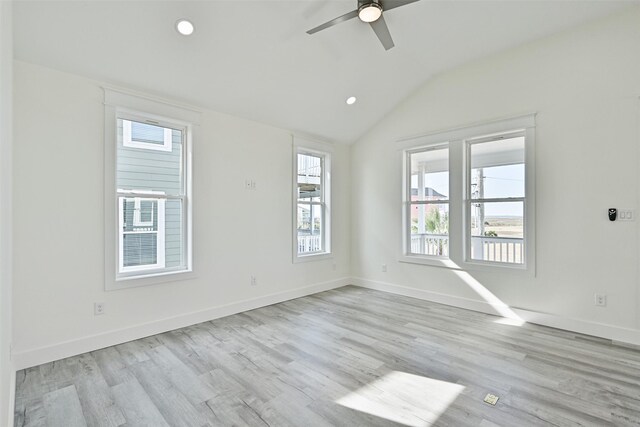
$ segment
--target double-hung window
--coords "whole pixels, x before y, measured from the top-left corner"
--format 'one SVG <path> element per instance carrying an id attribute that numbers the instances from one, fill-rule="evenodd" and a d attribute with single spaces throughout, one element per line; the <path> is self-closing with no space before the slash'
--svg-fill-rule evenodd
<path id="1" fill-rule="evenodd" d="M 116 193 L 118 209 L 118 274 L 120 278 L 183 270 L 187 268 L 185 232 L 186 226 L 184 211 L 187 204 L 185 170 L 185 146 L 187 127 L 176 123 L 151 120 L 142 115 L 120 113 L 117 118 L 118 140 L 116 155 Z M 167 137 L 170 141 L 170 150 L 157 148 L 165 146 Z M 127 143 L 128 139 L 143 142 L 133 145 Z"/>
<path id="2" fill-rule="evenodd" d="M 403 246 L 402 261 L 461 268 L 490 268 L 499 267 L 533 271 L 534 254 L 534 114 L 431 135 L 404 140 L 403 227 Z"/>
<path id="3" fill-rule="evenodd" d="M 331 254 L 331 240 L 330 181 L 330 153 L 307 148 L 297 145 L 294 156 L 294 261 L 317 259 L 321 255 Z"/>
<path id="4" fill-rule="evenodd" d="M 407 252 L 411 254 L 425 255 L 439 257 L 448 257 L 449 253 L 449 152 L 448 145 L 437 145 L 415 150 L 410 150 L 406 153 L 407 173 L 405 191 L 409 191 L 405 198 L 407 205 L 405 209 L 406 223 L 410 226 L 404 231 L 409 234 Z"/>
<path id="5" fill-rule="evenodd" d="M 523 130 L 515 133 L 501 135 L 467 141 L 467 181 L 466 214 L 468 221 L 467 253 L 466 258 L 472 261 L 518 265 L 524 265 L 526 252 L 524 239 L 525 223 L 525 136 Z"/>
<path id="6" fill-rule="evenodd" d="M 191 271 L 191 148 L 193 124 L 180 118 L 181 110 L 145 99 L 141 99 L 105 89 L 106 99 L 105 166 L 105 201 L 107 208 L 105 218 L 106 258 L 106 289 L 113 289 L 150 284 L 168 280 L 176 274 Z M 182 115 L 186 118 L 198 116 L 188 112 Z M 168 115 L 175 112 L 179 116 L 174 119 Z"/>

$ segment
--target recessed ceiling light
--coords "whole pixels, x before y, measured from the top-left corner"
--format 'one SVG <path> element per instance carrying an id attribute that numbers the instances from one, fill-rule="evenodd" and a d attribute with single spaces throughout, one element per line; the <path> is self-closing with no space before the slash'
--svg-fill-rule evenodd
<path id="1" fill-rule="evenodd" d="M 191 35 L 194 31 L 194 25 L 188 20 L 184 19 L 181 19 L 176 22 L 176 28 L 179 33 L 186 36 Z"/>
<path id="2" fill-rule="evenodd" d="M 350 97 L 346 100 L 346 102 L 349 106 L 350 105 L 354 104 L 356 101 L 357 100 L 355 96 L 352 96 Z"/>

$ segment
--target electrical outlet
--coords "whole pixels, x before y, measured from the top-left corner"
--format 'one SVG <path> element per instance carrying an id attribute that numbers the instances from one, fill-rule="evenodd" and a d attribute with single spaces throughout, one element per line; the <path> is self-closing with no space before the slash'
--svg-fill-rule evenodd
<path id="1" fill-rule="evenodd" d="M 257 284 L 257 280 L 255 276 L 251 276 L 251 278 L 250 282 L 251 286 L 256 286 Z"/>
<path id="2" fill-rule="evenodd" d="M 597 293 L 593 296 L 595 297 L 595 301 L 594 301 L 596 306 L 601 306 L 603 307 L 607 305 L 607 298 L 606 294 L 597 294 Z"/>
<path id="3" fill-rule="evenodd" d="M 387 266 L 386 264 L 382 264 L 381 267 L 381 271 L 383 272 L 387 272 Z"/>
<path id="4" fill-rule="evenodd" d="M 97 302 L 95 303 L 94 304 L 94 315 L 100 315 L 105 314 L 105 303 L 103 302 Z"/>

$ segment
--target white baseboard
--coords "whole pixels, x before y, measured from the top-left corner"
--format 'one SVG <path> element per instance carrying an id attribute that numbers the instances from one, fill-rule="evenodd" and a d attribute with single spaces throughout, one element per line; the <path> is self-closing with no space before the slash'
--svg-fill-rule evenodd
<path id="1" fill-rule="evenodd" d="M 14 369 L 19 370 L 130 341 L 230 315 L 333 289 L 351 284 L 362 287 L 401 295 L 494 315 L 499 315 L 493 307 L 487 302 L 403 286 L 395 284 L 354 277 L 355 278 L 343 278 L 229 304 L 111 331 L 72 340 L 53 345 L 13 353 Z M 616 326 L 511 307 L 513 311 L 526 322 L 537 324 L 608 339 L 619 343 L 640 346 L 640 331 Z"/>
<path id="2" fill-rule="evenodd" d="M 149 322 L 129 327 L 80 338 L 49 346 L 26 350 L 14 353 L 13 358 L 15 369 L 19 370 L 80 354 L 165 332 L 207 321 L 270 305 L 340 287 L 350 284 L 350 278 L 342 278 L 291 290 L 236 302 L 229 304 Z"/>
<path id="3" fill-rule="evenodd" d="M 612 340 L 613 342 L 627 344 L 636 346 L 640 345 L 640 330 L 633 329 L 579 319 L 572 318 L 511 307 L 511 310 L 523 320 L 527 322 Z M 353 285 L 415 298 L 499 316 L 496 310 L 487 302 L 403 286 L 395 284 L 354 277 L 351 282 Z"/>

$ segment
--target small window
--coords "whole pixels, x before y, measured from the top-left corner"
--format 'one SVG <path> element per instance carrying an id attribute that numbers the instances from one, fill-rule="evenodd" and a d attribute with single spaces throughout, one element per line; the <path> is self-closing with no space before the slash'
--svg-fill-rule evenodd
<path id="1" fill-rule="evenodd" d="M 449 257 L 449 151 L 448 146 L 436 146 L 414 150 L 407 152 L 407 188 L 405 212 L 408 216 L 407 224 L 408 228 L 405 232 L 409 234 L 407 253 L 411 255 L 424 255 L 436 257 Z"/>
<path id="2" fill-rule="evenodd" d="M 157 125 L 157 121 L 155 124 L 145 123 L 127 120 L 122 120 L 123 141 L 123 145 L 127 147 L 161 151 L 172 151 L 172 130 Z"/>
<path id="3" fill-rule="evenodd" d="M 468 141 L 469 162 L 468 167 L 467 207 L 468 223 L 468 259 L 475 261 L 521 265 L 525 264 L 525 137 L 523 132 L 491 138 Z"/>
<path id="4" fill-rule="evenodd" d="M 330 253 L 330 225 L 329 194 L 330 188 L 328 180 L 330 160 L 329 154 L 299 148 L 296 153 L 294 170 L 296 171 L 294 184 L 295 210 L 295 237 L 294 242 L 296 258 Z"/>

